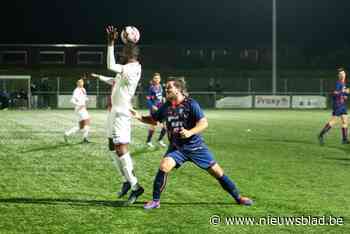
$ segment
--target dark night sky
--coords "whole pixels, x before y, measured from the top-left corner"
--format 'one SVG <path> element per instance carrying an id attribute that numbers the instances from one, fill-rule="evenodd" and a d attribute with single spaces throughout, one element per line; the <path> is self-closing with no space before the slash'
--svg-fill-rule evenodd
<path id="1" fill-rule="evenodd" d="M 59 1 L 45 0 L 28 1 L 11 0 L 1 7 L 1 31 L 0 43 L 105 43 L 104 27 L 110 23 L 118 26 L 129 25 L 135 25 L 141 30 L 142 44 L 167 43 L 190 44 L 232 44 L 258 46 L 271 44 L 272 5 L 271 0 L 210 0 L 144 1 L 120 1 L 114 0 L 86 1 L 63 0 Z M 328 46 L 336 44 L 350 44 L 350 20 L 346 14 L 350 6 L 350 1 L 340 0 L 278 0 L 278 40 L 280 44 L 288 43 L 304 46 Z"/>

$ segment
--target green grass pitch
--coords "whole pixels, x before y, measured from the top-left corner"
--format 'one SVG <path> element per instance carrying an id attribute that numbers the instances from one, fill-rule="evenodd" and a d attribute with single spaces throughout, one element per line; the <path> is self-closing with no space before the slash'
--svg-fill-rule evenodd
<path id="1" fill-rule="evenodd" d="M 188 163 L 170 174 L 166 191 L 162 194 L 161 209 L 144 211 L 142 207 L 144 201 L 151 199 L 153 179 L 164 151 L 161 147 L 150 151 L 144 147 L 147 126 L 134 122 L 131 152 L 136 164 L 136 173 L 141 183 L 145 188 L 145 194 L 131 207 L 123 207 L 115 194 L 119 189 L 121 180 L 111 162 L 107 148 L 104 129 L 106 111 L 90 111 L 92 118 L 91 144 L 81 145 L 79 136 L 73 137 L 68 145 L 63 143 L 62 132 L 73 125 L 75 116 L 71 110 L 63 111 L 14 111 L 0 112 L 0 233 L 261 233 L 350 233 L 350 145 L 340 145 L 340 127 L 333 128 L 326 138 L 326 145 L 322 147 L 318 145 L 316 136 L 330 116 L 330 111 L 250 110 L 206 111 L 209 122 L 209 127 L 204 134 L 206 142 L 217 160 L 226 172 L 236 183 L 243 194 L 252 197 L 256 203 L 251 207 L 238 206 L 207 173 Z M 226 225 L 222 223 L 216 226 L 209 224 L 209 218 L 213 215 L 219 215 L 223 218 L 234 216 L 246 217 L 303 216 L 331 216 L 344 218 L 345 225 Z"/>

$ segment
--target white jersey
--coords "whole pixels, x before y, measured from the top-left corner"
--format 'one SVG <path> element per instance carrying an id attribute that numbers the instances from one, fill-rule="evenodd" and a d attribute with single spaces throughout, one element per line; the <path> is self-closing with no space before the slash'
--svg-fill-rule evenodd
<path id="1" fill-rule="evenodd" d="M 139 81 L 141 77 L 141 66 L 139 62 L 135 62 L 129 63 L 125 65 L 117 64 L 115 63 L 114 52 L 114 47 L 109 45 L 107 56 L 107 68 L 117 73 L 115 77 L 115 81 L 112 90 L 111 96 L 112 112 L 115 112 L 129 116 L 131 116 L 130 109 L 132 106 L 131 102 L 136 90 Z"/>
<path id="2" fill-rule="evenodd" d="M 73 92 L 73 96 L 72 96 L 71 101 L 75 106 L 76 111 L 82 107 L 86 106 L 88 99 L 85 88 L 81 88 L 77 87 Z"/>

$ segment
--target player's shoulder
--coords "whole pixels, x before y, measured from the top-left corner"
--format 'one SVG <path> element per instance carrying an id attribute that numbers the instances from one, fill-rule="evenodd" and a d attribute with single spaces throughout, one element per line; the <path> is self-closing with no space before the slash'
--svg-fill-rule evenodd
<path id="1" fill-rule="evenodd" d="M 124 69 L 137 70 L 141 70 L 141 64 L 138 62 L 130 62 L 132 63 L 128 63 L 124 65 L 122 65 Z"/>
<path id="2" fill-rule="evenodd" d="M 200 106 L 198 102 L 194 99 L 190 97 L 188 97 L 187 99 L 186 97 L 186 102 L 192 106 L 198 106 L 199 107 Z"/>

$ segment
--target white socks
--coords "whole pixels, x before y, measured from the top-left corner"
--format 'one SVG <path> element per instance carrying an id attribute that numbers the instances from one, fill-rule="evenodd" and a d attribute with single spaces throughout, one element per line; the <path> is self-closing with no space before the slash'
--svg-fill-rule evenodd
<path id="1" fill-rule="evenodd" d="M 119 170 L 119 172 L 123 179 L 123 182 L 127 182 L 127 179 L 126 179 L 124 174 L 122 165 L 121 164 L 120 160 L 118 156 L 115 152 L 111 152 L 111 154 L 110 154 L 112 162 L 115 167 L 118 172 Z"/>
<path id="2" fill-rule="evenodd" d="M 82 130 L 83 134 L 83 138 L 86 139 L 88 138 L 90 127 L 88 126 L 84 126 L 84 128 Z"/>
<path id="3" fill-rule="evenodd" d="M 74 127 L 65 132 L 66 137 L 67 136 L 71 136 L 70 135 L 74 134 L 79 131 L 79 127 L 75 126 L 77 127 Z"/>
<path id="4" fill-rule="evenodd" d="M 76 126 L 72 128 L 65 132 L 65 135 L 68 136 L 69 136 L 76 133 L 80 130 L 79 127 Z M 83 136 L 84 139 L 87 139 L 89 134 L 90 127 L 89 126 L 85 126 L 83 127 L 85 128 L 81 129 Z"/>
<path id="5" fill-rule="evenodd" d="M 122 168 L 125 177 L 130 184 L 131 185 L 131 189 L 134 190 L 138 189 L 137 180 L 137 179 L 133 173 L 133 163 L 129 152 L 120 157 L 119 158 Z"/>

